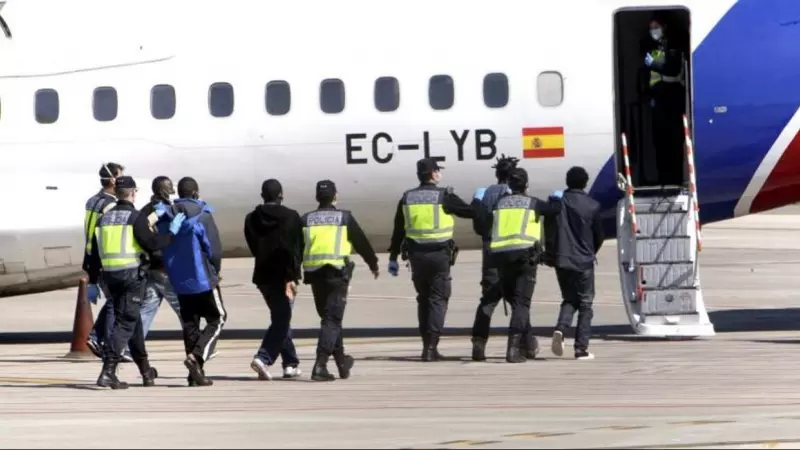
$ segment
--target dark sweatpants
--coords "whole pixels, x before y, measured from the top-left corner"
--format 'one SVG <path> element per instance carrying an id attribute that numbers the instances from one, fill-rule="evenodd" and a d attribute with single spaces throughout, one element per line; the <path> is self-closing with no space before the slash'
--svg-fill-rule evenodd
<path id="1" fill-rule="evenodd" d="M 499 273 L 497 268 L 491 267 L 490 260 L 490 255 L 488 251 L 489 242 L 484 242 L 482 256 L 482 275 L 480 284 L 482 292 L 479 304 L 476 310 L 474 322 L 472 330 L 472 337 L 487 340 L 489 336 L 492 316 L 496 308 L 502 299 L 502 292 Z"/>
<path id="2" fill-rule="evenodd" d="M 183 328 L 183 335 L 186 354 L 193 354 L 201 364 L 208 360 L 208 356 L 212 353 L 227 318 L 227 313 L 224 307 L 220 289 L 216 288 L 199 294 L 190 294 L 178 295 L 180 307 L 180 312 Z M 206 320 L 206 327 L 201 330 L 200 325 L 201 318 Z"/>
<path id="3" fill-rule="evenodd" d="M 269 366 L 273 365 L 280 355 L 283 367 L 298 367 L 299 361 L 295 346 L 291 337 L 291 324 L 293 300 L 287 297 L 285 293 L 286 288 L 284 284 L 276 285 L 260 285 L 258 288 L 265 300 L 270 311 L 271 323 L 265 334 L 257 354 L 263 363 Z"/>
<path id="4" fill-rule="evenodd" d="M 556 273 L 563 299 L 560 310 L 556 330 L 565 333 L 571 326 L 574 313 L 578 310 L 578 318 L 576 330 L 574 348 L 576 353 L 582 353 L 587 351 L 591 334 L 591 322 L 593 315 L 592 305 L 595 292 L 595 285 L 594 268 L 579 271 L 557 268 Z"/>

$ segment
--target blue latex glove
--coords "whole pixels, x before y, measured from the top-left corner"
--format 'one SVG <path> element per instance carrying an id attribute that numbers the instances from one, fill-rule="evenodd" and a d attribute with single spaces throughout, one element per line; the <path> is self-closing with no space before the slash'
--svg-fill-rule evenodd
<path id="1" fill-rule="evenodd" d="M 473 197 L 475 199 L 480 201 L 481 200 L 482 200 L 485 194 L 486 190 L 486 188 L 479 188 L 475 193 Z"/>
<path id="2" fill-rule="evenodd" d="M 87 289 L 87 296 L 89 303 L 96 305 L 98 300 L 100 296 L 100 290 L 98 284 L 88 284 Z"/>
<path id="3" fill-rule="evenodd" d="M 395 277 L 398 276 L 399 270 L 399 266 L 397 262 L 398 261 L 389 261 L 388 266 L 388 271 L 391 275 Z"/>
<path id="4" fill-rule="evenodd" d="M 645 65 L 649 67 L 653 64 L 654 60 L 654 58 L 648 53 L 645 58 Z"/>
<path id="5" fill-rule="evenodd" d="M 176 235 L 180 229 L 180 228 L 186 217 L 184 213 L 178 213 L 173 219 L 170 224 L 169 228 L 170 234 Z"/>
<path id="6" fill-rule="evenodd" d="M 561 199 L 563 196 L 563 191 L 559 190 L 555 190 L 557 191 L 553 191 L 550 195 L 551 198 L 557 198 Z"/>
<path id="7" fill-rule="evenodd" d="M 154 206 L 154 210 L 156 214 L 159 218 L 163 216 L 167 211 L 168 210 L 168 206 L 162 202 L 160 202 Z"/>

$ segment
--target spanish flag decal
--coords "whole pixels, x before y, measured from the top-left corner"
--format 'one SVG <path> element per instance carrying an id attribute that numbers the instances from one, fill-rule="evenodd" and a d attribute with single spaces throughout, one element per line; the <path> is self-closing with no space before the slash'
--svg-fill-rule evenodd
<path id="1" fill-rule="evenodd" d="M 564 144 L 564 132 L 563 127 L 542 127 L 540 128 L 523 128 L 522 132 L 523 146 L 523 158 L 557 158 L 564 157 L 565 153 Z"/>

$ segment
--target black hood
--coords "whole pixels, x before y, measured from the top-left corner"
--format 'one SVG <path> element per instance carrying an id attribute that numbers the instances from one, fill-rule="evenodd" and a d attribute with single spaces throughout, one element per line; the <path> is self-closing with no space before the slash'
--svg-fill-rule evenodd
<path id="1" fill-rule="evenodd" d="M 286 224 L 289 219 L 293 216 L 294 211 L 282 205 L 271 203 L 257 206 L 249 218 L 248 225 L 253 232 L 258 235 L 266 235 L 273 232 Z"/>

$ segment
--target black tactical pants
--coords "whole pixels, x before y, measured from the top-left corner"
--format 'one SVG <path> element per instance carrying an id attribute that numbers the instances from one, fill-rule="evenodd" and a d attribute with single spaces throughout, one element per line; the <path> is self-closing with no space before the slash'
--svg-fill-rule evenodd
<path id="1" fill-rule="evenodd" d="M 536 281 L 537 266 L 526 259 L 507 262 L 499 266 L 500 282 L 503 296 L 510 304 L 512 311 L 509 326 L 509 335 L 519 335 L 526 336 L 530 329 L 530 309 Z"/>
<path id="2" fill-rule="evenodd" d="M 114 319 L 111 334 L 104 342 L 104 361 L 119 363 L 122 359 L 122 355 L 128 345 L 132 358 L 139 368 L 141 374 L 149 370 L 148 356 L 146 350 L 140 311 L 146 288 L 146 280 L 132 279 L 123 281 L 109 282 L 107 286 L 113 303 Z"/>
<path id="3" fill-rule="evenodd" d="M 437 345 L 443 331 L 449 299 L 451 295 L 450 252 L 446 249 L 426 252 L 420 251 L 410 252 L 409 257 L 412 274 L 412 280 L 417 294 L 419 331 L 424 344 Z"/>
<path id="4" fill-rule="evenodd" d="M 572 324 L 574 313 L 578 311 L 578 318 L 574 345 L 576 353 L 582 353 L 587 351 L 591 334 L 591 321 L 593 317 L 593 310 L 592 306 L 595 293 L 595 277 L 593 268 L 586 270 L 579 271 L 557 268 L 556 272 L 563 299 L 555 331 L 560 331 L 565 334 Z"/>
<path id="5" fill-rule="evenodd" d="M 489 243 L 484 241 L 483 245 L 482 264 L 482 276 L 480 284 L 482 291 L 481 299 L 476 311 L 475 318 L 472 330 L 472 337 L 486 340 L 489 336 L 492 316 L 496 307 L 502 299 L 502 292 L 499 273 L 497 268 L 491 267 L 490 262 L 490 256 L 488 251 Z"/>
<path id="6" fill-rule="evenodd" d="M 324 358 L 333 356 L 338 363 L 344 356 L 344 350 L 342 334 L 342 325 L 348 291 L 349 281 L 341 271 L 330 270 L 323 276 L 315 277 L 311 284 L 316 309 L 321 320 L 320 331 L 317 348 L 317 358 Z"/>

